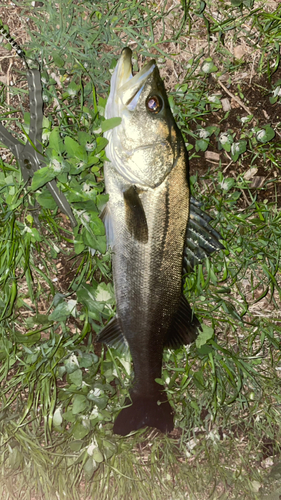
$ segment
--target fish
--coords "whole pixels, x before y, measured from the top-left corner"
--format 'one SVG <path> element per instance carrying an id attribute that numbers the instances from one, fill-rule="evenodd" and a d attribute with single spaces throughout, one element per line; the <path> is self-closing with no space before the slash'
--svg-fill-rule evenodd
<path id="1" fill-rule="evenodd" d="M 164 84 L 155 60 L 150 60 L 134 76 L 132 70 L 132 50 L 126 46 L 122 52 L 111 79 L 111 87 L 105 110 L 105 119 L 121 117 L 121 123 L 104 134 L 108 141 L 106 148 L 107 161 L 104 166 L 105 189 L 110 196 L 101 216 L 105 226 L 107 242 L 112 252 L 112 263 L 113 279 L 116 301 L 116 315 L 99 333 L 97 341 L 120 349 L 129 348 L 133 363 L 134 376 L 129 396 L 114 423 L 113 432 L 122 436 L 147 426 L 156 428 L 166 434 L 174 429 L 174 413 L 163 386 L 156 381 L 161 378 L 163 353 L 164 348 L 175 348 L 194 342 L 201 328 L 200 324 L 183 293 L 183 274 L 203 257 L 222 247 L 219 233 L 209 225 L 210 217 L 200 209 L 200 204 L 190 197 L 188 154 L 183 137 L 172 114 Z"/>

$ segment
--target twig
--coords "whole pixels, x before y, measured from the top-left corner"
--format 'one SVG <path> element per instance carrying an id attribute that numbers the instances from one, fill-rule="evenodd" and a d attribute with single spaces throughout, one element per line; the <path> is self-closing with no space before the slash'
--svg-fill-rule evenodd
<path id="1" fill-rule="evenodd" d="M 236 96 L 227 89 L 223 83 L 219 80 L 218 81 L 218 82 L 220 85 L 228 95 L 238 103 L 250 116 L 252 114 L 249 108 L 246 106 L 244 104 L 239 97 Z"/>

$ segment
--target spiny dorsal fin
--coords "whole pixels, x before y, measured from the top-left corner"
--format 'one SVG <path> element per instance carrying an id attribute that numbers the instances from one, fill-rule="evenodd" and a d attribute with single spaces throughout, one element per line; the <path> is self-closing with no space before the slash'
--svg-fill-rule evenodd
<path id="1" fill-rule="evenodd" d="M 130 188 L 123 193 L 124 197 L 126 213 L 126 224 L 129 231 L 131 235 L 138 241 L 142 243 L 147 243 L 148 239 L 148 229 L 147 222 L 145 214 L 141 200 L 139 196 L 135 187 L 131 186 Z"/>
<path id="2" fill-rule="evenodd" d="M 182 345 L 190 344 L 195 340 L 201 328 L 200 324 L 197 318 L 194 314 L 189 304 L 182 294 L 178 311 L 175 316 L 172 324 L 168 332 L 167 338 L 165 343 L 165 347 L 174 348 L 172 349 L 178 348 Z"/>
<path id="3" fill-rule="evenodd" d="M 200 263 L 211 254 L 216 251 L 224 248 L 223 244 L 219 241 L 223 237 L 208 223 L 212 220 L 210 216 L 201 210 L 199 202 L 192 197 L 191 196 L 190 205 L 190 216 L 187 229 L 184 253 L 184 274 L 185 272 L 193 269 L 195 265 Z"/>

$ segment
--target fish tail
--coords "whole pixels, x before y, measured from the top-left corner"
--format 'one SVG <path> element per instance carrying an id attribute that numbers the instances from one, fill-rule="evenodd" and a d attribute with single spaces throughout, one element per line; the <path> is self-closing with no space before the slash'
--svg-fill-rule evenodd
<path id="1" fill-rule="evenodd" d="M 161 393 L 160 397 L 152 397 L 150 398 L 141 396 L 141 395 L 132 397 L 126 400 L 124 405 L 129 405 L 132 399 L 133 404 L 121 410 L 114 423 L 113 432 L 120 435 L 125 436 L 131 432 L 147 426 L 156 428 L 164 433 L 170 432 L 174 429 L 173 417 L 174 413 L 166 397 L 165 393 Z"/>

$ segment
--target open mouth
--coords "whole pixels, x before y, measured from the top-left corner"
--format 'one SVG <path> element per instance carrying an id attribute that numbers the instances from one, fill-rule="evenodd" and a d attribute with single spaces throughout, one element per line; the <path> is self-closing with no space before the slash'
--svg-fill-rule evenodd
<path id="1" fill-rule="evenodd" d="M 134 110 L 145 83 L 150 74 L 152 73 L 156 65 L 155 59 L 150 61 L 137 73 L 133 77 L 132 70 L 132 64 L 131 60 L 132 56 L 132 51 L 128 48 L 123 49 L 121 57 L 118 64 L 116 79 L 116 91 L 118 96 L 122 101 L 122 102 L 130 111 Z"/>

